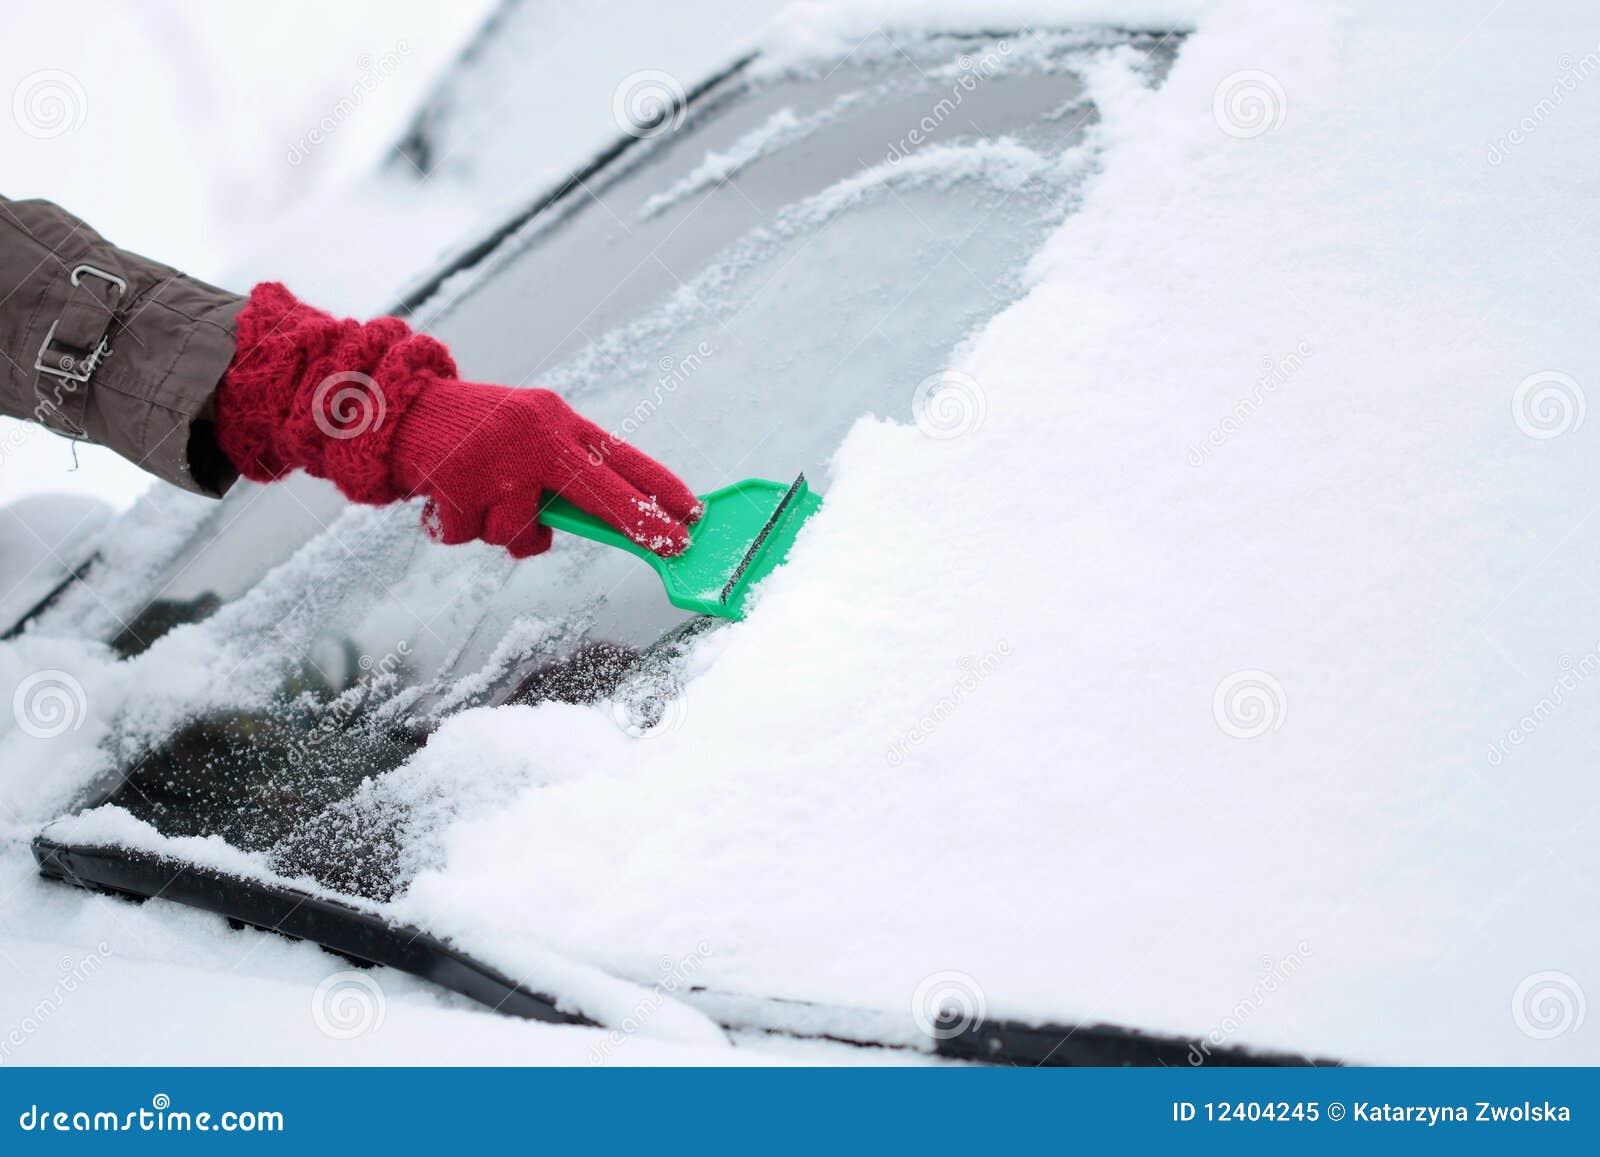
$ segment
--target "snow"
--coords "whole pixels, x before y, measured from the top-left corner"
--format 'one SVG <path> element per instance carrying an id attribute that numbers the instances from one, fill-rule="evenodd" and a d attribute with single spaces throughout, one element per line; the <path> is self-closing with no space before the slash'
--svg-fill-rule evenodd
<path id="1" fill-rule="evenodd" d="M 666 191 L 647 200 L 639 215 L 651 216 L 737 174 L 754 160 L 781 148 L 802 136 L 815 125 L 815 119 L 804 123 L 791 107 L 775 112 L 761 127 L 740 138 L 733 147 L 725 151 L 709 153 L 689 174 Z"/>
<path id="2" fill-rule="evenodd" d="M 334 1064 L 373 1065 L 547 1064 L 576 1066 L 693 1064 L 742 1065 L 773 1063 L 758 1049 L 734 1048 L 724 1039 L 691 1041 L 535 1023 L 498 1015 L 398 973 L 354 971 L 317 950 L 262 933 L 235 934 L 203 927 L 183 929 L 190 941 L 233 941 L 215 946 L 204 961 L 147 959 L 115 946 L 132 938 L 119 928 L 102 953 L 74 944 L 39 942 L 8 948 L 9 964 L 41 980 L 26 1006 L 8 1007 L 0 1018 L 0 1063 L 82 1064 L 86 1042 L 93 1042 L 95 1060 L 111 1055 L 127 1065 L 301 1065 L 309 1055 Z M 864 1062 L 837 1045 L 816 1057 L 785 1059 L 787 1063 L 846 1064 Z M 161 905 L 163 919 L 176 920 L 172 905 Z M 655 1028 L 660 1018 L 652 1015 L 641 1022 Z"/>
<path id="3" fill-rule="evenodd" d="M 933 441 L 914 428 L 864 418 L 836 454 L 827 507 L 711 668 L 686 689 L 680 726 L 650 741 L 576 732 L 557 711 L 529 711 L 523 734 L 558 781 L 452 830 L 447 869 L 418 879 L 406 901 L 414 915 L 515 961 L 523 929 L 626 974 L 644 955 L 710 937 L 709 977 L 717 988 L 900 1007 L 925 975 L 954 967 L 978 979 L 991 1011 L 1205 1034 L 1234 1019 L 1270 961 L 1305 961 L 1227 1037 L 1241 1043 L 1376 1061 L 1592 1061 L 1584 1036 L 1529 1037 L 1511 1011 L 1520 981 L 1550 969 L 1582 979 L 1598 945 L 1589 921 L 1596 858 L 1579 825 L 1597 802 L 1582 710 L 1546 722 L 1527 761 L 1538 788 L 1489 777 L 1484 745 L 1544 695 L 1562 653 L 1588 652 L 1586 492 L 1581 436 L 1532 441 L 1511 420 L 1516 383 L 1548 365 L 1585 375 L 1581 295 L 1557 299 L 1534 281 L 1554 243 L 1512 249 L 1497 239 L 1537 237 L 1528 204 L 1493 191 L 1481 142 L 1525 86 L 1521 68 L 1494 67 L 1509 41 L 1554 60 L 1577 31 L 1498 29 L 1443 43 L 1440 11 L 1386 11 L 1351 20 L 1283 8 L 1215 14 L 1201 24 L 1162 90 L 1105 100 L 1106 167 L 1081 207 L 1034 262 L 1035 290 L 986 329 L 957 366 L 981 386 L 987 420 L 964 438 Z M 1503 179 L 1543 189 L 1539 219 L 1569 235 L 1587 219 L 1580 194 L 1555 176 L 1591 124 L 1574 104 Z M 1271 74 L 1292 94 L 1281 128 L 1253 138 L 1229 135 L 1212 114 L 1218 83 L 1246 68 Z M 1277 729 L 1247 740 L 1227 733 L 1212 715 L 1217 686 L 1252 668 L 1271 673 L 1289 706 Z M 1300 369 L 1200 468 L 1187 454 L 1248 393 L 1261 363 L 1305 344 Z M 885 753 L 959 683 L 968 661 L 1005 646 L 1006 658 L 895 768 Z M 1392 90 L 1395 58 L 1439 73 L 1401 109 Z"/>
<path id="4" fill-rule="evenodd" d="M 650 987 L 663 961 L 690 960 L 711 988 L 892 1010 L 913 1006 L 930 979 L 956 974 L 992 1015 L 1125 1025 L 1361 1062 L 1594 1064 L 1600 1037 L 1580 1031 L 1585 992 L 1597 992 L 1595 709 L 1600 648 L 1591 577 L 1600 558 L 1583 392 L 1596 378 L 1590 300 L 1573 261 L 1595 232 L 1583 159 L 1600 126 L 1600 93 L 1581 63 L 1600 54 L 1600 14 L 1579 4 L 1542 5 L 1537 18 L 1493 4 L 995 4 L 871 2 L 793 7 L 764 36 L 779 58 L 833 51 L 887 20 L 903 28 L 1082 19 L 1193 31 L 1161 89 L 1148 91 L 1115 67 L 1091 74 L 1100 164 L 1080 203 L 1031 263 L 1029 291 L 951 355 L 957 395 L 936 431 L 864 414 L 834 453 L 827 499 L 748 620 L 705 642 L 670 726 L 633 737 L 598 708 L 553 704 L 461 713 L 398 776 L 394 786 L 459 784 L 431 826 L 429 856 L 392 910 L 514 972 L 563 976 L 554 960 Z M 0 935 L 25 983 L 0 987 L 0 1026 L 20 1018 L 63 956 L 116 948 L 115 981 L 89 983 L 29 1045 L 31 1059 L 67 1059 L 84 1031 L 115 1058 L 238 1058 L 246 1040 L 267 1060 L 373 1060 L 307 1028 L 308 990 L 335 967 L 321 955 L 159 903 L 138 909 L 31 882 L 24 839 L 84 770 L 122 690 L 86 684 L 91 718 L 64 742 L 0 732 L 7 820 Z M 391 998 L 383 1056 L 578 1061 L 604 1034 L 508 1023 L 382 972 Z M 584 80 L 589 100 L 550 155 L 556 171 L 602 123 L 619 68 L 660 67 L 635 51 L 644 32 L 618 19 L 625 42 Z M 731 5 L 710 4 L 701 19 L 657 15 L 687 78 L 726 60 Z M 223 613 L 203 630 L 177 632 L 110 679 L 154 678 L 248 624 Z M 525 191 L 549 174 L 481 145 L 489 119 L 464 134 L 462 181 Z M 0 649 L 5 688 L 40 667 L 102 671 L 80 642 L 31 637 Z M 675 1001 L 654 1060 L 740 1061 Z M 565 81 L 587 70 L 577 14 L 543 9 Z M 154 1041 L 132 993 L 184 985 L 183 1018 Z M 247 991 L 246 1024 L 202 1015 Z M 234 953 L 260 953 L 242 980 L 223 963 Z M 632 992 L 587 995 L 614 1011 Z"/>

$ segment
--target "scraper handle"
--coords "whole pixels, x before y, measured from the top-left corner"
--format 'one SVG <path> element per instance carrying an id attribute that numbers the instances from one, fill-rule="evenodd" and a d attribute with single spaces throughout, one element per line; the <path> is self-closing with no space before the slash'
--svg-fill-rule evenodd
<path id="1" fill-rule="evenodd" d="M 660 557 L 636 543 L 604 520 L 583 510 L 568 500 L 556 495 L 550 495 L 544 500 L 539 516 L 540 523 L 551 528 L 624 550 L 648 561 Z"/>

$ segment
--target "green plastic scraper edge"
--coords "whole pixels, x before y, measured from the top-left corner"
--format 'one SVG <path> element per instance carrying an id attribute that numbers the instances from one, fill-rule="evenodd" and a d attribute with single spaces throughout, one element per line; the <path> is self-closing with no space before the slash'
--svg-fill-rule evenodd
<path id="1" fill-rule="evenodd" d="M 558 496 L 548 499 L 539 516 L 544 525 L 627 551 L 651 565 L 661 579 L 670 602 L 683 609 L 733 620 L 744 619 L 747 591 L 784 561 L 800 528 L 821 506 L 822 498 L 810 490 L 803 473 L 791 484 L 750 478 L 699 496 L 706 510 L 691 529 L 691 545 L 677 557 L 661 557 L 642 547 L 608 524 Z"/>

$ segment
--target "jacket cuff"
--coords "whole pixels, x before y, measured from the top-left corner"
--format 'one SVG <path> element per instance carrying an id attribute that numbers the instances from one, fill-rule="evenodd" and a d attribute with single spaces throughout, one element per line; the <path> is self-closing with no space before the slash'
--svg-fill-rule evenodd
<path id="1" fill-rule="evenodd" d="M 58 433 L 103 444 L 169 483 L 202 495 L 221 496 L 237 475 L 216 447 L 205 410 L 233 354 L 235 320 L 244 299 L 109 243 L 71 214 L 44 201 L 10 201 L 0 196 L 0 292 L 9 302 L 0 315 L 0 411 L 39 422 Z"/>
<path id="2" fill-rule="evenodd" d="M 160 479 L 195 493 L 220 498 L 238 478 L 238 472 L 218 447 L 207 407 L 235 351 L 233 321 L 244 300 L 181 277 L 168 287 L 175 297 L 199 298 L 214 295 L 216 300 L 187 302 L 203 308 L 170 317 L 159 327 L 165 342 L 175 333 L 181 336 L 168 350 L 147 349 L 118 363 L 114 354 L 90 384 L 86 416 L 89 439 L 111 447 Z M 142 314 L 121 337 L 119 347 L 135 347 Z M 171 303 L 157 300 L 148 304 L 148 312 L 176 310 Z"/>

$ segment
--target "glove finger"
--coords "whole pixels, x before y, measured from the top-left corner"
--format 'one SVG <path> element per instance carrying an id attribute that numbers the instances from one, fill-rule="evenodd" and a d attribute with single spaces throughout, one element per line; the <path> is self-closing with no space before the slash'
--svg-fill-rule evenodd
<path id="1" fill-rule="evenodd" d="M 539 529 L 538 519 L 540 494 L 537 490 L 528 489 L 504 500 L 492 507 L 485 518 L 482 536 L 485 542 L 510 548 L 515 544 L 526 552 L 511 551 L 514 557 L 528 557 L 533 553 L 539 553 L 540 536 L 528 532 Z M 544 537 L 543 548 L 548 549 L 548 533 Z"/>
<path id="2" fill-rule="evenodd" d="M 445 545 L 456 545 L 472 541 L 480 537 L 483 529 L 483 518 L 481 509 L 475 506 L 468 507 L 460 506 L 436 496 L 428 499 L 423 512 L 423 525 L 430 538 Z"/>
<path id="3" fill-rule="evenodd" d="M 509 552 L 514 559 L 522 559 L 541 554 L 551 548 L 553 537 L 551 528 L 535 522 L 513 538 L 506 545 Z"/>
<path id="4" fill-rule="evenodd" d="M 703 513 L 700 501 L 674 473 L 655 459 L 585 419 L 581 436 L 592 453 L 591 460 L 597 458 L 640 491 L 651 498 L 673 518 L 690 524 Z"/>
<path id="5" fill-rule="evenodd" d="M 591 459 L 584 458 L 569 480 L 555 491 L 586 512 L 604 520 L 638 544 L 655 553 L 669 557 L 680 553 L 689 545 L 689 536 L 685 527 L 658 504 L 607 467 L 595 465 Z"/>

